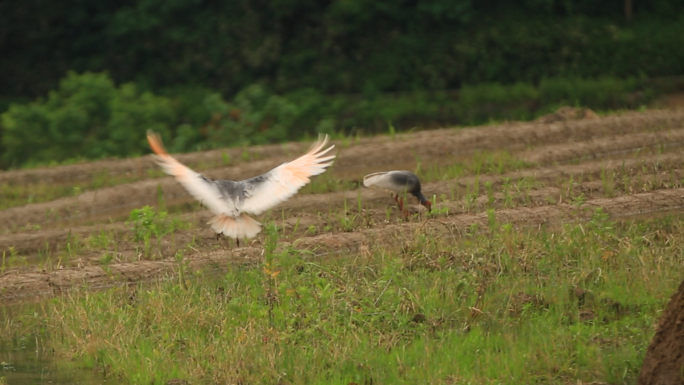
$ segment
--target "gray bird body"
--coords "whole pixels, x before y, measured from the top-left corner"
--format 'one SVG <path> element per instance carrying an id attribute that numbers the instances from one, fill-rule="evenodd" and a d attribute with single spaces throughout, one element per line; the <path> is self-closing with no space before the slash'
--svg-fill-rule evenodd
<path id="1" fill-rule="evenodd" d="M 269 171 L 268 173 L 244 180 L 239 181 L 225 180 L 212 180 L 201 175 L 200 178 L 214 187 L 222 200 L 233 205 L 230 206 L 233 210 L 229 213 L 234 216 L 238 216 L 244 204 L 246 199 L 254 195 L 260 186 L 268 182 L 272 179 Z"/>
<path id="2" fill-rule="evenodd" d="M 395 199 L 403 210 L 403 204 L 399 198 L 399 196 L 407 193 L 415 196 L 422 205 L 431 210 L 431 203 L 423 194 L 421 190 L 421 184 L 417 175 L 409 171 L 401 170 L 384 172 L 378 172 L 366 175 L 363 182 L 365 187 L 376 187 L 391 191 L 396 194 Z"/>
<path id="3" fill-rule="evenodd" d="M 407 171 L 400 170 L 398 171 L 380 172 L 369 174 L 364 177 L 364 186 L 369 187 L 376 187 L 388 190 L 398 194 L 420 192 L 420 187 L 421 189 L 419 178 L 414 173 Z"/>

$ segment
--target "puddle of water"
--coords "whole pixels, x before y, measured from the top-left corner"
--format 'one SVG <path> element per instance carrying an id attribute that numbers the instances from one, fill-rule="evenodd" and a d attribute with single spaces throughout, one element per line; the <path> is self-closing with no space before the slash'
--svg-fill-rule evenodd
<path id="1" fill-rule="evenodd" d="M 51 352 L 39 346 L 39 342 L 33 335 L 27 335 L 17 338 L 9 338 L 3 334 L 0 338 L 0 384 L 15 385 L 54 384 L 94 385 L 99 384 L 119 384 L 115 379 L 105 380 L 102 375 L 93 370 L 83 369 L 66 365 L 60 365 L 55 356 Z M 28 305 L 16 305 L 12 306 L 0 306 L 0 316 L 3 321 L 7 321 L 12 317 L 30 311 Z"/>

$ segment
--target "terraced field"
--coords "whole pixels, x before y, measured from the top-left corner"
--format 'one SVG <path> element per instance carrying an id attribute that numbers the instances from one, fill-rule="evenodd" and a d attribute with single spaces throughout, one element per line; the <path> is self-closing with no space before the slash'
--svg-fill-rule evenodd
<path id="1" fill-rule="evenodd" d="M 486 232 L 492 219 L 522 227 L 555 226 L 567 221 L 583 221 L 599 208 L 614 218 L 659 215 L 681 209 L 684 202 L 684 110 L 659 110 L 642 113 L 632 112 L 590 119 L 438 130 L 369 138 L 349 138 L 335 141 L 338 158 L 331 170 L 316 179 L 292 199 L 257 219 L 275 223 L 282 234 L 278 248 L 294 245 L 319 257 L 366 252 L 370 245 L 395 244 L 402 236 L 430 229 L 432 234 L 458 238 L 473 231 Z M 248 263 L 260 260 L 263 253 L 263 234 L 241 249 L 226 240 L 217 241 L 208 226 L 203 225 L 210 216 L 171 178 L 161 174 L 148 156 L 136 159 L 99 161 L 92 163 L 1 173 L 0 250 L 3 254 L 0 275 L 0 297 L 5 301 L 16 301 L 63 292 L 76 287 L 102 288 L 173 276 L 178 272 L 178 258 L 181 253 L 190 273 L 199 271 L 208 274 L 221 271 L 229 263 Z M 261 173 L 304 152 L 309 143 L 285 144 L 177 155 L 179 160 L 210 177 L 238 179 Z M 425 194 L 434 199 L 433 212 L 429 215 L 414 204 L 412 217 L 405 222 L 387 193 L 359 187 L 359 182 L 366 173 L 394 169 L 415 170 L 423 180 Z M 144 234 L 128 220 L 131 211 L 147 205 L 169 211 L 168 218 L 152 218 L 161 230 L 156 234 Z"/>

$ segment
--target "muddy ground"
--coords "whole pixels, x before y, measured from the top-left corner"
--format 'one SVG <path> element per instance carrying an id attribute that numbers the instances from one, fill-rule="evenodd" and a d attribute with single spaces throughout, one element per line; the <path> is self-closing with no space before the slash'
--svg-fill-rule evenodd
<path id="1" fill-rule="evenodd" d="M 436 130 L 397 135 L 335 141 L 338 158 L 332 169 L 312 183 L 326 184 L 329 192 L 315 193 L 305 187 L 300 194 L 259 218 L 262 223 L 275 222 L 281 231 L 280 248 L 292 245 L 312 251 L 311 258 L 334 254 L 366 252 L 371 244 L 395 244 L 409 233 L 421 232 L 457 238 L 470 231 L 487 231 L 489 220 L 487 210 L 493 210 L 498 221 L 532 229 L 587 219 L 599 208 L 616 218 L 663 214 L 681 210 L 684 203 L 684 110 L 669 110 L 617 114 L 601 117 L 586 113 L 582 119 L 566 120 L 548 119 L 533 123 Z M 176 276 L 181 265 L 174 257 L 182 250 L 186 272 L 221 273 L 229 263 L 250 263 L 260 260 L 263 253 L 264 233 L 240 249 L 226 239 L 217 241 L 204 223 L 211 215 L 194 202 L 172 178 L 160 175 L 148 156 L 130 160 L 108 160 L 83 164 L 0 173 L 0 184 L 29 186 L 39 184 L 69 185 L 93 178 L 127 178 L 127 183 L 84 191 L 77 195 L 0 210 L 0 248 L 5 256 L 0 274 L 0 299 L 17 302 L 32 297 L 60 293 L 77 287 L 102 288 Z M 178 155 L 178 159 L 210 177 L 238 179 L 256 175 L 297 156 L 308 148 L 308 142 L 232 149 Z M 422 170 L 424 176 L 434 171 L 424 185 L 425 194 L 436 199 L 431 216 L 412 202 L 410 219 L 403 219 L 387 193 L 358 187 L 365 173 L 392 169 Z M 164 204 L 185 226 L 147 245 L 132 240 L 131 225 L 125 220 L 132 209 L 159 203 L 162 196 Z M 521 163 L 516 169 L 472 171 L 454 175 L 448 167 L 468 163 L 477 152 L 506 153 L 508 161 Z"/>

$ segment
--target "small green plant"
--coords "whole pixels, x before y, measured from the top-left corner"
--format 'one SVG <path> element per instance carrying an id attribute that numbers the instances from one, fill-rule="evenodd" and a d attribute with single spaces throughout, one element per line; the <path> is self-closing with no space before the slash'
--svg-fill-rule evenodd
<path id="1" fill-rule="evenodd" d="M 496 211 L 493 209 L 488 209 L 486 213 L 488 213 L 487 214 L 489 229 L 491 233 L 495 233 L 497 229 L 498 224 L 496 218 Z"/>
<path id="2" fill-rule="evenodd" d="M 241 158 L 243 162 L 247 162 L 251 160 L 251 154 L 248 147 L 245 145 L 243 148 L 242 155 L 241 153 Z"/>
<path id="3" fill-rule="evenodd" d="M 464 199 L 464 209 L 465 211 L 469 211 L 474 208 L 476 201 L 478 197 L 477 193 L 473 192 L 466 194 L 465 198 Z"/>
<path id="4" fill-rule="evenodd" d="M 579 208 L 586 203 L 586 199 L 587 200 L 583 192 L 581 194 L 572 198 L 573 204 L 578 208 Z"/>
<path id="5" fill-rule="evenodd" d="M 104 267 L 106 267 L 110 265 L 113 259 L 113 255 L 105 252 L 99 260 L 100 264 Z"/>
<path id="6" fill-rule="evenodd" d="M 487 191 L 488 205 L 491 207 L 495 200 L 492 182 L 488 181 L 484 183 L 486 191 Z"/>
<path id="7" fill-rule="evenodd" d="M 297 218 L 297 221 L 296 221 L 294 226 L 293 227 L 292 234 L 296 234 L 297 231 L 300 225 L 300 218 Z"/>
<path id="8" fill-rule="evenodd" d="M 609 198 L 615 196 L 615 173 L 611 171 L 608 171 L 602 168 L 601 173 L 601 177 L 603 189 L 605 196 Z"/>
<path id="9" fill-rule="evenodd" d="M 443 207 L 435 208 L 434 206 L 429 214 L 431 216 L 435 216 L 444 215 L 448 216 L 450 211 L 449 207 L 445 206 Z"/>
<path id="10" fill-rule="evenodd" d="M 72 235 L 71 231 L 69 231 L 66 241 L 66 248 L 65 246 L 66 255 L 65 256 L 68 261 L 79 256 L 83 247 L 83 242 L 76 236 Z M 60 256 L 61 261 L 62 256 Z"/>
<path id="11" fill-rule="evenodd" d="M 341 230 L 345 232 L 350 232 L 354 231 L 355 227 L 355 223 L 357 216 L 357 214 L 355 214 L 351 216 L 346 215 L 342 215 L 339 217 L 340 225 Z"/>
<path id="12" fill-rule="evenodd" d="M 112 263 L 114 256 L 113 254 L 109 253 L 104 253 L 99 259 L 99 263 L 102 268 L 108 275 L 112 275 L 111 263 Z"/>
<path id="13" fill-rule="evenodd" d="M 358 188 L 357 195 L 357 209 L 359 214 L 362 213 L 363 209 L 362 202 L 361 194 L 361 190 L 359 189 Z"/>
<path id="14" fill-rule="evenodd" d="M 166 206 L 164 198 L 163 191 L 161 187 L 161 185 L 157 185 L 157 207 L 160 209 L 158 210 L 163 210 L 167 207 Z"/>
<path id="15" fill-rule="evenodd" d="M 396 130 L 394 126 L 391 121 L 388 121 L 388 133 L 392 139 L 393 140 L 397 139 L 396 138 Z"/>
<path id="16" fill-rule="evenodd" d="M 389 222 L 391 218 L 392 211 L 392 207 L 386 207 L 385 210 L 386 222 L 390 223 Z"/>
<path id="17" fill-rule="evenodd" d="M 107 249 L 110 245 L 114 243 L 114 235 L 110 233 L 105 232 L 102 228 L 97 234 L 90 236 L 87 240 L 88 245 L 92 248 L 99 249 Z"/>
<path id="18" fill-rule="evenodd" d="M 178 268 L 178 277 L 180 285 L 183 289 L 188 290 L 188 285 L 186 276 L 186 272 L 189 266 L 189 262 L 185 259 L 183 251 L 179 251 L 175 253 L 174 258 L 177 264 Z"/>
<path id="19" fill-rule="evenodd" d="M 160 211 L 155 211 L 151 206 L 144 206 L 143 208 L 132 210 L 129 216 L 127 224 L 132 224 L 133 237 L 135 241 L 143 241 L 148 240 L 153 236 L 157 238 L 158 240 L 177 229 L 178 221 L 167 222 L 168 212 Z"/>

